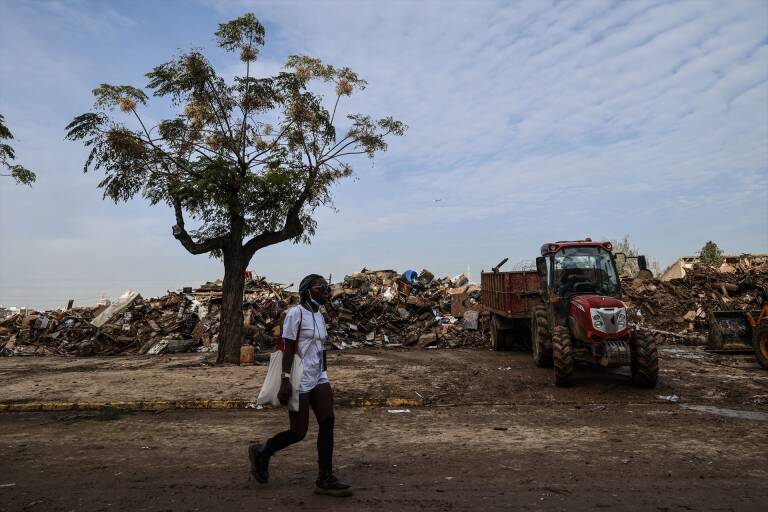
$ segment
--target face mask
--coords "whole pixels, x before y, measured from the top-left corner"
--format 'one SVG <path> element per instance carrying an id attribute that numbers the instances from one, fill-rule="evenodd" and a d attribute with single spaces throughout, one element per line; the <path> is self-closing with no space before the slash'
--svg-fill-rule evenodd
<path id="1" fill-rule="evenodd" d="M 312 304 L 318 308 L 319 308 L 321 304 L 317 301 L 314 298 L 310 288 L 309 293 L 309 299 L 311 303 Z"/>

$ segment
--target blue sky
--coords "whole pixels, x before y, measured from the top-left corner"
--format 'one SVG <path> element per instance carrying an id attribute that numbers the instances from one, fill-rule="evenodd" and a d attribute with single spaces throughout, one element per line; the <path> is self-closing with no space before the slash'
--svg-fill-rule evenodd
<path id="1" fill-rule="evenodd" d="M 664 265 L 698 250 L 710 238 L 728 252 L 768 252 L 768 3 L 761 1 L 503 2 L 227 1 L 0 1 L 0 109 L 14 134 L 18 160 L 38 172 L 38 182 L 31 189 L 0 181 L 0 304 L 57 307 L 72 297 L 83 304 L 133 288 L 148 296 L 218 278 L 224 273 L 219 261 L 188 254 L 170 235 L 174 214 L 164 206 L 151 207 L 140 200 L 118 205 L 101 199 L 98 175 L 81 173 L 86 153 L 79 144 L 63 141 L 65 124 L 92 106 L 91 89 L 103 82 L 144 86 L 144 73 L 188 47 L 203 47 L 219 70 L 228 77 L 240 72 L 241 63 L 212 44 L 217 24 L 251 11 L 266 25 L 266 43 L 256 69 L 265 76 L 277 72 L 288 55 L 300 52 L 355 69 L 370 85 L 344 105 L 345 111 L 395 116 L 411 126 L 405 137 L 393 140 L 387 153 L 353 162 L 357 176 L 335 188 L 335 210 L 318 211 L 319 230 L 311 245 L 281 244 L 256 253 L 250 268 L 276 282 L 291 283 L 310 272 L 340 276 L 363 268 L 429 269 L 442 276 L 470 269 L 474 278 L 506 256 L 512 263 L 533 259 L 543 241 L 583 238 L 619 238 L 627 234 L 642 251 Z M 156 119 L 170 115 L 163 103 L 153 102 L 145 115 Z"/>

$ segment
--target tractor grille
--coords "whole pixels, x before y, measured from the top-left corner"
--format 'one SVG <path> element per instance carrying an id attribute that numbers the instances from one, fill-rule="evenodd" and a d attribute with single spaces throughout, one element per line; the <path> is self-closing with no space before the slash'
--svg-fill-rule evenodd
<path id="1" fill-rule="evenodd" d="M 621 340 L 608 340 L 603 343 L 603 354 L 600 363 L 604 366 L 620 366 L 629 365 L 631 361 L 631 356 L 630 347 L 627 341 Z"/>

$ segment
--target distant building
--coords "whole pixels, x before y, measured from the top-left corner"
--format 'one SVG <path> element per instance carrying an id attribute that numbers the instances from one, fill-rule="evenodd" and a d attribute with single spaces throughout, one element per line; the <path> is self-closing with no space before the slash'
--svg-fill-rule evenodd
<path id="1" fill-rule="evenodd" d="M 735 271 L 737 267 L 748 268 L 754 265 L 760 265 L 768 261 L 768 254 L 740 254 L 738 255 L 723 255 L 724 261 L 719 270 L 722 272 L 731 272 Z M 669 281 L 673 279 L 680 279 L 685 277 L 687 271 L 693 269 L 694 265 L 700 262 L 700 256 L 685 256 L 678 259 L 677 261 L 667 268 L 660 278 L 661 281 Z"/>
<path id="2" fill-rule="evenodd" d="M 0 304 L 0 320 L 7 318 L 15 314 L 25 311 L 25 308 L 11 307 L 6 307 Z"/>

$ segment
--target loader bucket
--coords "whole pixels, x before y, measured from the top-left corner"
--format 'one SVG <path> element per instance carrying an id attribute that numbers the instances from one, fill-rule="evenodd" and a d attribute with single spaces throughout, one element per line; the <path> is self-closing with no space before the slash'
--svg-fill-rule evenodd
<path id="1" fill-rule="evenodd" d="M 709 313 L 708 317 L 709 325 L 709 331 L 707 348 L 710 350 L 721 351 L 752 351 L 752 347 L 753 329 L 747 318 L 747 311 L 714 311 Z M 752 311 L 750 312 L 754 316 L 760 315 L 760 311 Z"/>

